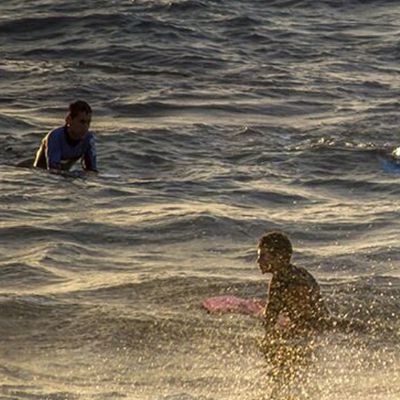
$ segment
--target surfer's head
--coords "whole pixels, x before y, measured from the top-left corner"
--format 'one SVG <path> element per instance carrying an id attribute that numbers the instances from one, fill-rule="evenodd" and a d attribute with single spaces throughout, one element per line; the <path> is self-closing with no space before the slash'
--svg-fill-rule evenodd
<path id="1" fill-rule="evenodd" d="M 286 266 L 290 263 L 293 249 L 290 240 L 283 232 L 273 231 L 264 235 L 259 239 L 257 251 L 258 254 L 257 261 L 262 273 L 273 273 Z"/>
<path id="2" fill-rule="evenodd" d="M 89 104 L 81 100 L 77 100 L 79 101 L 74 102 L 69 105 L 69 111 L 66 117 L 66 125 L 68 129 L 68 134 L 72 140 L 81 140 L 85 136 L 89 129 L 91 121 L 92 110 Z"/>

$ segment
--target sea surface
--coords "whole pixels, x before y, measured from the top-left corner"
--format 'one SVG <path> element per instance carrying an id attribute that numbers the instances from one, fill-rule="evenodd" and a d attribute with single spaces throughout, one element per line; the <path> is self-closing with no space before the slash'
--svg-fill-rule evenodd
<path id="1" fill-rule="evenodd" d="M 400 174 L 383 168 L 381 163 L 400 143 L 400 5 L 399 1 L 310 0 L 92 0 L 1 0 L 0 7 L 0 400 L 63 400 L 396 400 L 400 399 Z M 200 304 L 206 297 L 228 294 L 264 300 L 269 276 L 262 276 L 255 263 L 257 239 L 265 232 L 276 229 L 286 232 L 294 244 L 293 262 L 314 274 L 333 315 L 362 320 L 369 328 L 366 332 L 332 333 L 282 344 L 281 364 L 261 352 L 262 326 L 258 318 L 239 314 L 207 314 Z M 42 137 L 51 129 L 63 125 L 69 103 L 79 98 L 88 101 L 94 110 L 91 128 L 96 132 L 100 176 L 72 179 L 14 165 L 34 155 Z"/>

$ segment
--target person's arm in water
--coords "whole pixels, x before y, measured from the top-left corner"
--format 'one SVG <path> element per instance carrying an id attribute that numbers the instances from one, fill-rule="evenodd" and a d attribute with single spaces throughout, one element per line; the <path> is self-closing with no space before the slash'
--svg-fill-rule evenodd
<path id="1" fill-rule="evenodd" d="M 61 171 L 61 165 L 62 149 L 61 136 L 53 132 L 49 134 L 45 140 L 45 154 L 47 169 L 53 172 Z"/>
<path id="2" fill-rule="evenodd" d="M 82 166 L 86 173 L 87 172 L 93 172 L 97 173 L 98 172 L 97 167 L 97 156 L 95 143 L 95 139 L 94 135 L 90 132 L 89 143 L 88 141 L 88 146 L 82 158 Z"/>
<path id="3" fill-rule="evenodd" d="M 278 318 L 282 310 L 281 290 L 279 281 L 273 276 L 269 284 L 268 294 L 268 298 L 264 313 L 264 324 L 266 329 L 273 329 L 278 321 Z"/>

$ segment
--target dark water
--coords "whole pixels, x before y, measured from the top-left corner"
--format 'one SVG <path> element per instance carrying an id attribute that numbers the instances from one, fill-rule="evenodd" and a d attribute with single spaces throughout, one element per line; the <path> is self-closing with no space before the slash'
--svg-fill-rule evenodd
<path id="1" fill-rule="evenodd" d="M 235 399 L 392 400 L 400 398 L 399 329 L 400 256 L 399 239 L 399 174 L 385 172 L 378 159 L 398 146 L 400 5 L 394 1 L 122 1 L 2 1 L 0 8 L 0 201 L 0 399 L 142 399 L 176 400 Z M 290 361 L 293 346 L 302 351 L 289 374 L 264 359 L 257 344 L 263 333 L 259 320 L 243 315 L 208 316 L 199 306 L 205 297 L 226 293 L 265 298 L 265 281 L 255 266 L 256 238 L 269 229 L 286 230 L 295 246 L 294 262 L 307 268 L 319 281 L 330 308 L 336 315 L 360 318 L 371 327 L 370 333 L 316 337 L 312 343 L 288 343 L 283 358 Z M 92 128 L 97 132 L 100 169 L 119 177 L 73 180 L 13 166 L 17 161 L 33 155 L 44 133 L 62 124 L 68 103 L 78 98 L 86 99 L 94 109 Z"/>

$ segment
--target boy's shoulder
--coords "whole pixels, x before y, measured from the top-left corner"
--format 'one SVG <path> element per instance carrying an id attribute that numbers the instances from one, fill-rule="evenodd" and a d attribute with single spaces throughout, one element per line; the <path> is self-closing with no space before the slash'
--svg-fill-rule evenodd
<path id="1" fill-rule="evenodd" d="M 62 126 L 60 127 L 55 128 L 51 130 L 50 130 L 46 136 L 49 138 L 50 137 L 54 138 L 55 137 L 60 137 L 64 134 L 65 128 L 66 127 Z"/>
<path id="2" fill-rule="evenodd" d="M 96 138 L 95 133 L 92 131 L 88 131 L 83 140 L 84 144 L 84 145 L 89 146 L 95 147 L 95 142 Z"/>
<path id="3" fill-rule="evenodd" d="M 306 278 L 309 278 L 314 280 L 314 278 L 310 272 L 305 268 L 300 266 L 292 265 L 293 268 L 299 276 Z"/>
<path id="4" fill-rule="evenodd" d="M 276 280 L 285 283 L 297 284 L 306 285 L 315 285 L 316 281 L 312 275 L 303 267 L 301 267 L 291 264 L 289 269 L 283 273 L 276 274 Z"/>

